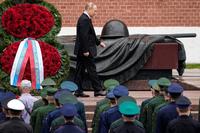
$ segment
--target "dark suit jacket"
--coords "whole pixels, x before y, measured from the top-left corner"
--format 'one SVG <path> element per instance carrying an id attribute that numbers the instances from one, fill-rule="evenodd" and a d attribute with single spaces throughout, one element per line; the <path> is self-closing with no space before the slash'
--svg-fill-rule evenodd
<path id="1" fill-rule="evenodd" d="M 77 55 L 83 55 L 83 53 L 88 52 L 89 52 L 92 57 L 96 56 L 97 52 L 96 45 L 99 45 L 100 43 L 100 42 L 97 38 L 93 27 L 92 22 L 87 15 L 83 13 L 79 18 L 78 22 L 77 23 L 77 33 L 75 45 L 74 54 Z"/>

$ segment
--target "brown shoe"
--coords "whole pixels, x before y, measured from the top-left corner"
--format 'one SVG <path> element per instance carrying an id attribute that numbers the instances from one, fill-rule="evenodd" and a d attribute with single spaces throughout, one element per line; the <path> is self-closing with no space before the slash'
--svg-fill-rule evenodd
<path id="1" fill-rule="evenodd" d="M 96 91 L 98 92 L 94 92 L 94 95 L 95 97 L 100 96 L 105 96 L 106 94 L 106 92 L 104 91 Z"/>
<path id="2" fill-rule="evenodd" d="M 77 97 L 90 97 L 90 96 L 84 93 L 75 93 L 74 95 Z"/>

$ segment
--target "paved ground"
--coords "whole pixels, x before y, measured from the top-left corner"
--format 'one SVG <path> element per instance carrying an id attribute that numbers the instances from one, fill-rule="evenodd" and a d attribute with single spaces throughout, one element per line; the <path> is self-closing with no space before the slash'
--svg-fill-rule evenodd
<path id="1" fill-rule="evenodd" d="M 200 90 L 200 69 L 186 69 L 183 75 L 184 76 L 179 77 L 181 76 L 178 76 L 178 74 L 176 70 L 173 70 L 173 74 L 175 78 L 184 83 L 194 86 Z"/>

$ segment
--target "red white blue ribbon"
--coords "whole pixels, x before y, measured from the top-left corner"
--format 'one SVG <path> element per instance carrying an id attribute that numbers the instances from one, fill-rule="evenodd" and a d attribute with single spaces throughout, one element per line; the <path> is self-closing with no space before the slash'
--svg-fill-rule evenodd
<path id="1" fill-rule="evenodd" d="M 40 85 L 41 83 L 44 79 L 44 71 L 43 64 L 42 55 L 39 43 L 35 40 L 31 38 L 25 38 L 20 44 L 18 48 L 18 50 L 15 57 L 11 72 L 10 79 L 10 84 L 14 86 L 20 86 L 20 84 L 23 79 L 23 77 L 27 63 L 30 62 L 31 78 L 32 84 L 32 88 L 36 89 L 40 89 Z"/>

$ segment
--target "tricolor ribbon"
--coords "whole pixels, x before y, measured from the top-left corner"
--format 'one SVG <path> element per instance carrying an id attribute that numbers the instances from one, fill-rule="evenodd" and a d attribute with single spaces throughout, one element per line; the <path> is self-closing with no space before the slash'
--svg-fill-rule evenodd
<path id="1" fill-rule="evenodd" d="M 25 38 L 20 44 L 18 48 L 18 50 L 15 57 L 11 72 L 10 79 L 10 84 L 14 86 L 20 86 L 20 84 L 23 79 L 23 77 L 27 63 L 30 61 L 31 77 L 32 83 L 32 88 L 39 89 L 40 89 L 40 85 L 41 83 L 44 79 L 44 72 L 42 56 L 40 47 L 38 42 L 35 40 L 31 38 Z"/>

